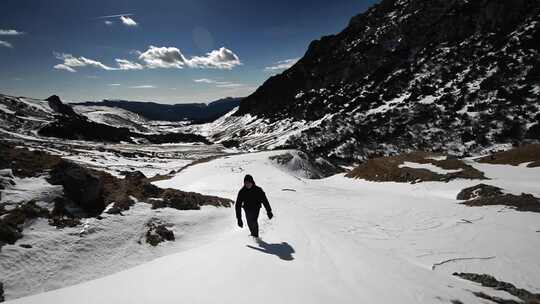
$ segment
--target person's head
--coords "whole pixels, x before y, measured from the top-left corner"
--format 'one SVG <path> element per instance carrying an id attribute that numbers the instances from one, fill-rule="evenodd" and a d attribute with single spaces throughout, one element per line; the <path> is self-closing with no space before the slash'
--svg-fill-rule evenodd
<path id="1" fill-rule="evenodd" d="M 244 187 L 248 189 L 249 189 L 255 185 L 255 184 L 254 180 L 252 176 L 248 174 L 244 178 Z"/>

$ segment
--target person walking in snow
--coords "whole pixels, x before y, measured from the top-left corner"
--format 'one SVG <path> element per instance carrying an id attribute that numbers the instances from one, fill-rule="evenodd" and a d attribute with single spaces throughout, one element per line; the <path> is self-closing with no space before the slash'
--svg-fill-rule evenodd
<path id="1" fill-rule="evenodd" d="M 243 208 L 245 213 L 247 224 L 252 236 L 258 239 L 259 235 L 258 218 L 261 206 L 265 207 L 269 219 L 272 219 L 273 215 L 269 202 L 262 188 L 256 185 L 252 176 L 248 174 L 244 178 L 244 185 L 239 191 L 235 205 L 236 215 L 239 227 L 243 228 L 242 214 L 241 209 Z"/>

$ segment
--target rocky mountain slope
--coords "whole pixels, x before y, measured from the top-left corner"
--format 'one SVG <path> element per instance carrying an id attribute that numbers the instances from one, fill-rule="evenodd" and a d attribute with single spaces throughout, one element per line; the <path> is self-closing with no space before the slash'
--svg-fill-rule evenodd
<path id="1" fill-rule="evenodd" d="M 384 0 L 365 12 L 352 18 L 349 24 L 341 33 L 324 37 L 311 43 L 305 55 L 293 67 L 269 79 L 251 95 L 241 101 L 238 111 L 211 127 L 218 130 L 211 134 L 215 139 L 224 141 L 237 140 L 240 147 L 291 146 L 340 160 L 360 160 L 371 156 L 419 149 L 445 152 L 462 155 L 488 147 L 496 143 L 519 143 L 540 140 L 540 58 L 539 54 L 540 28 L 540 2 L 529 0 L 506 1 L 490 0 L 436 0 L 432 1 L 410 0 Z"/>
<path id="2" fill-rule="evenodd" d="M 87 102 L 75 104 L 86 106 L 103 106 L 122 109 L 138 114 L 149 120 L 174 121 L 183 121 L 206 122 L 214 120 L 228 112 L 239 105 L 241 98 L 228 97 L 215 101 L 208 103 L 210 104 L 200 103 L 172 104 L 173 105 L 150 102 L 142 102 L 119 100 L 104 100 L 100 102 Z"/>
<path id="3" fill-rule="evenodd" d="M 29 138 L 44 137 L 54 137 L 63 139 L 108 142 L 129 142 L 172 143 L 179 142 L 202 143 L 209 144 L 208 140 L 201 135 L 170 131 L 176 124 L 167 122 L 167 126 L 164 130 L 159 124 L 154 124 L 134 113 L 124 110 L 105 107 L 88 107 L 78 106 L 75 110 L 71 105 L 63 103 L 58 96 L 54 95 L 45 100 L 41 100 L 4 95 L 0 95 L 0 120 L 2 124 L 0 131 L 5 137 Z"/>

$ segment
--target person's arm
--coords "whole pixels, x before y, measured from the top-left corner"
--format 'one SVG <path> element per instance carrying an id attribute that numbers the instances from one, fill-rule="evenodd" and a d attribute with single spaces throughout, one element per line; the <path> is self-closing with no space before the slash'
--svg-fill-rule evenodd
<path id="1" fill-rule="evenodd" d="M 242 191 L 241 189 L 238 193 L 237 198 L 235 204 L 236 217 L 237 219 L 241 219 L 241 209 L 243 201 L 242 196 Z"/>
<path id="2" fill-rule="evenodd" d="M 271 208 L 271 207 L 265 193 L 261 187 L 261 197 L 262 203 L 264 207 L 266 210 L 267 214 L 270 220 L 273 216 L 273 214 Z"/>
<path id="3" fill-rule="evenodd" d="M 241 189 L 238 193 L 237 198 L 235 204 L 236 217 L 238 222 L 238 224 L 241 228 L 243 226 L 242 219 L 241 209 L 243 201 L 242 195 L 242 191 Z"/>

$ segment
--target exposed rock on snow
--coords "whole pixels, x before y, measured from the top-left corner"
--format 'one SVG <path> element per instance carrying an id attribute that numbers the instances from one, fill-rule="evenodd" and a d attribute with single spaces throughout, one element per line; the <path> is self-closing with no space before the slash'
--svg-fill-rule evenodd
<path id="1" fill-rule="evenodd" d="M 52 168 L 48 181 L 53 185 L 63 185 L 65 197 L 75 203 L 75 205 L 92 215 L 97 215 L 101 213 L 105 207 L 105 202 L 103 198 L 104 186 L 103 181 L 98 175 L 83 167 L 72 162 L 62 160 Z"/>
<path id="2" fill-rule="evenodd" d="M 490 275 L 485 274 L 467 273 L 456 273 L 458 272 L 452 274 L 454 275 L 463 278 L 463 279 L 478 283 L 486 287 L 492 288 L 498 290 L 504 291 L 520 299 L 526 304 L 533 304 L 540 303 L 540 294 L 536 294 L 522 288 L 518 288 L 510 283 L 497 280 L 496 278 Z M 478 297 L 490 300 L 497 303 L 508 304 L 516 304 L 521 303 L 517 301 L 495 298 L 484 293 L 475 293 Z"/>
<path id="3" fill-rule="evenodd" d="M 19 239 L 23 237 L 22 233 L 23 227 L 27 221 L 40 217 L 44 217 L 45 218 L 49 216 L 49 211 L 46 209 L 36 205 L 35 201 L 29 201 L 31 202 L 24 203 L 8 211 L 4 210 L 0 210 L 0 250 L 3 245 L 8 244 L 14 244 Z"/>
<path id="4" fill-rule="evenodd" d="M 478 185 L 470 187 L 464 189 L 458 193 L 456 198 L 459 200 L 466 200 L 475 199 L 481 197 L 487 197 L 498 196 L 503 194 L 502 189 L 498 188 L 499 187 L 483 184 L 478 184 Z"/>
<path id="5" fill-rule="evenodd" d="M 360 178 L 372 181 L 418 182 L 419 181 L 447 181 L 458 178 L 469 179 L 485 179 L 484 174 L 478 170 L 461 160 L 453 158 L 445 157 L 440 158 L 435 154 L 424 152 L 414 152 L 395 156 L 387 157 L 373 158 L 366 161 L 355 168 L 345 176 L 353 178 Z"/>
<path id="6" fill-rule="evenodd" d="M 477 160 L 477 161 L 481 163 L 502 164 L 519 165 L 524 164 L 528 167 L 540 167 L 540 144 L 531 144 L 518 147 L 505 151 L 497 152 L 488 156 L 483 157 Z"/>
<path id="7" fill-rule="evenodd" d="M 540 199 L 530 194 L 523 193 L 518 195 L 503 193 L 500 188 L 487 185 L 482 184 L 464 189 L 458 194 L 457 199 L 463 199 L 467 200 L 461 203 L 470 206 L 480 206 L 497 205 L 508 206 L 519 211 L 525 211 L 540 212 Z"/>
<path id="8" fill-rule="evenodd" d="M 284 169 L 299 177 L 314 179 L 318 179 L 330 176 L 344 171 L 321 157 L 313 157 L 301 151 L 288 151 L 283 154 L 272 156 L 269 159 L 276 163 L 279 167 Z"/>
<path id="9" fill-rule="evenodd" d="M 146 233 L 146 243 L 156 247 L 159 243 L 166 241 L 175 241 L 174 231 L 167 229 L 167 224 L 163 224 L 156 220 L 157 219 L 153 219 L 147 223 L 148 230 Z"/>

